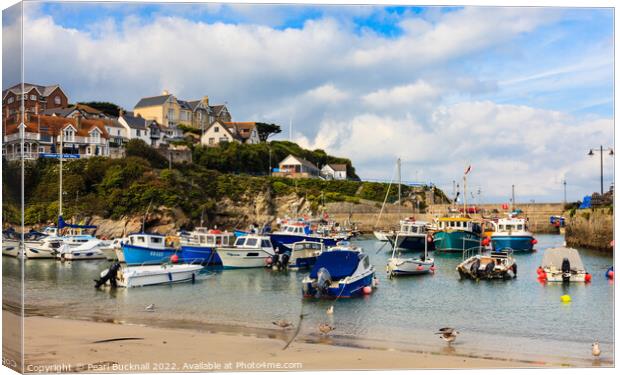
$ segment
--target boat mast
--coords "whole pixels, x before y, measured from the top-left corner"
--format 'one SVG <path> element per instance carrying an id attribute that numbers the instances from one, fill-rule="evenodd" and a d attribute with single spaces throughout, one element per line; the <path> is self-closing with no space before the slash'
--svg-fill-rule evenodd
<path id="1" fill-rule="evenodd" d="M 401 161 L 400 156 L 397 160 L 398 178 L 399 183 L 398 186 L 398 207 L 399 221 L 401 217 L 401 185 L 402 181 L 401 176 Z"/>
<path id="2" fill-rule="evenodd" d="M 513 183 L 512 188 L 512 197 L 511 201 L 512 205 L 511 211 L 514 212 L 515 208 L 515 186 Z"/>
<path id="3" fill-rule="evenodd" d="M 466 183 L 466 174 L 464 174 L 463 179 L 463 188 L 464 192 L 463 197 L 463 206 L 464 208 L 463 213 L 466 217 L 467 213 L 467 203 L 466 205 L 467 200 Z"/>

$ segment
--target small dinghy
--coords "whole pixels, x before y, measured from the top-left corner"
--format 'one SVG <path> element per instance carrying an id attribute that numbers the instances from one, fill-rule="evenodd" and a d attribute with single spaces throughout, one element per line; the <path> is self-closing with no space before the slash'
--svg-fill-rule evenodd
<path id="1" fill-rule="evenodd" d="M 98 288 L 103 285 L 108 284 L 114 287 L 117 286 L 129 288 L 189 281 L 195 281 L 197 274 L 203 269 L 203 265 L 193 264 L 171 264 L 151 265 L 122 267 L 119 263 L 114 263 L 110 268 L 101 272 L 100 279 L 95 281 L 95 287 Z"/>
<path id="2" fill-rule="evenodd" d="M 580 257 L 579 253 L 576 249 L 563 247 L 553 248 L 545 250 L 541 266 L 543 272 L 539 274 L 542 279 L 551 282 L 589 282 L 592 276 L 586 272 Z"/>
<path id="3" fill-rule="evenodd" d="M 347 242 L 343 241 L 336 246 L 323 251 L 318 257 L 309 275 L 302 280 L 302 290 L 304 297 L 329 298 L 338 298 L 353 297 L 371 293 L 375 280 L 375 270 L 369 261 L 368 255 L 364 254 L 361 248 L 352 246 Z"/>
<path id="4" fill-rule="evenodd" d="M 471 279 L 475 280 L 484 279 L 511 279 L 517 277 L 517 266 L 511 251 L 497 251 L 488 255 L 478 254 L 468 258 L 457 266 L 456 269 L 459 273 L 461 279 Z"/>

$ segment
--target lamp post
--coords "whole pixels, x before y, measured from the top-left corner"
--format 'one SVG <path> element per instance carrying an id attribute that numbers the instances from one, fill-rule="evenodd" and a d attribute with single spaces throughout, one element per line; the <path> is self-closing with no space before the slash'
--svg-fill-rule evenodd
<path id="1" fill-rule="evenodd" d="M 603 173 L 603 152 L 605 151 L 609 151 L 609 155 L 611 156 L 615 155 L 612 148 L 606 148 L 604 149 L 602 145 L 601 145 L 599 149 L 590 149 L 588 156 L 594 156 L 596 151 L 600 153 L 600 192 L 602 196 L 604 194 Z"/>

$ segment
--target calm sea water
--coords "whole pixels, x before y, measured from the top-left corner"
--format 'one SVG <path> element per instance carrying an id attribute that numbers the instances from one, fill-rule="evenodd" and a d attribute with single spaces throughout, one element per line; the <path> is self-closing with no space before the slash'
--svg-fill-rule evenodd
<path id="1" fill-rule="evenodd" d="M 62 263 L 51 260 L 26 260 L 26 304 L 48 315 L 80 319 L 99 319 L 141 324 L 155 324 L 199 328 L 227 325 L 253 328 L 276 328 L 270 323 L 278 318 L 297 322 L 300 313 L 306 313 L 298 339 L 312 341 L 319 340 L 316 328 L 320 322 L 329 322 L 337 328 L 331 340 L 335 343 L 356 343 L 376 347 L 517 359 L 547 360 L 557 364 L 613 364 L 613 283 L 604 278 L 605 271 L 613 262 L 612 255 L 581 249 L 580 253 L 587 270 L 594 275 L 592 283 L 566 286 L 550 284 L 542 285 L 536 279 L 536 271 L 545 248 L 561 245 L 564 237 L 553 235 L 538 235 L 538 251 L 530 254 L 517 255 L 519 278 L 509 281 L 460 281 L 455 267 L 462 259 L 458 256 L 435 256 L 437 271 L 434 275 L 415 276 L 390 280 L 386 277 L 385 266 L 390 254 L 385 248 L 377 252 L 383 244 L 370 239 L 354 241 L 370 255 L 380 283 L 372 295 L 356 299 L 332 301 L 302 300 L 300 280 L 306 275 L 302 272 L 282 273 L 264 269 L 236 270 L 207 269 L 196 283 L 181 284 L 117 290 L 94 290 L 93 279 L 110 264 L 106 261 L 89 261 Z M 18 260 L 3 256 L 4 288 L 18 285 Z M 455 345 L 450 349 L 433 333 L 438 327 L 455 326 L 461 333 Z M 589 344 L 598 339 L 604 351 L 601 361 L 592 363 Z M 155 313 L 144 312 L 144 307 L 152 302 L 158 307 Z M 572 302 L 566 305 L 559 300 L 562 294 L 571 294 Z M 324 313 L 332 303 L 336 309 L 332 316 Z"/>

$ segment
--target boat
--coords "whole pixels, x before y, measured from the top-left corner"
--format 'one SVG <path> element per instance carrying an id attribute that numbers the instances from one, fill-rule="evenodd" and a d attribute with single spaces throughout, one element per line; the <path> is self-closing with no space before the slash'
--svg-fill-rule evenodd
<path id="1" fill-rule="evenodd" d="M 20 250 L 20 241 L 12 239 L 8 239 L 4 238 L 2 240 L 2 256 L 18 257 Z"/>
<path id="2" fill-rule="evenodd" d="M 275 254 L 272 243 L 269 236 L 264 236 L 249 234 L 237 238 L 233 246 L 221 247 L 215 248 L 221 260 L 222 264 L 225 268 L 253 268 L 264 267 Z"/>
<path id="3" fill-rule="evenodd" d="M 380 230 L 377 230 L 373 231 L 373 234 L 377 240 L 383 242 L 387 242 L 389 236 L 394 235 L 394 231 Z"/>
<path id="4" fill-rule="evenodd" d="M 320 235 L 315 233 L 310 229 L 310 225 L 304 221 L 298 221 L 300 222 L 284 223 L 282 225 L 282 229 L 274 232 L 270 234 L 271 241 L 273 242 L 274 247 L 278 248 L 281 253 L 283 253 L 290 250 L 293 243 L 304 241 L 318 242 L 322 243 L 327 247 L 335 246 L 339 240 L 343 240 L 342 236 Z"/>
<path id="5" fill-rule="evenodd" d="M 358 247 L 352 246 L 344 240 L 336 246 L 325 250 L 318 256 L 316 262 L 312 268 L 309 275 L 302 280 L 302 292 L 304 297 L 329 298 L 348 298 L 370 293 L 375 282 L 375 268 L 370 264 L 368 256 Z"/>
<path id="6" fill-rule="evenodd" d="M 431 234 L 427 232 L 427 222 L 417 221 L 412 217 L 401 220 L 399 230 L 393 235 L 387 237 L 392 247 L 402 251 L 425 252 L 423 251 L 434 250 L 433 238 Z M 431 246 L 429 250 L 429 242 Z"/>
<path id="7" fill-rule="evenodd" d="M 48 236 L 36 241 L 26 241 L 24 246 L 25 250 L 25 254 L 28 259 L 55 259 L 60 250 L 63 246 L 64 242 L 62 238 L 54 236 Z"/>
<path id="8" fill-rule="evenodd" d="M 126 238 L 120 237 L 112 240 L 104 241 L 102 245 L 99 249 L 103 253 L 107 260 L 114 261 L 120 261 L 119 254 L 120 254 L 122 258 L 122 243 L 129 240 Z M 123 262 L 124 262 L 124 256 L 121 261 Z"/>
<path id="9" fill-rule="evenodd" d="M 107 270 L 102 271 L 100 275 L 102 277 L 97 282 L 96 287 L 106 284 L 111 284 L 111 281 L 118 286 L 129 288 L 182 282 L 189 281 L 195 281 L 197 274 L 205 267 L 197 264 L 164 264 L 158 265 L 126 266 L 122 267 L 119 263 L 115 263 Z"/>
<path id="10" fill-rule="evenodd" d="M 479 253 L 466 259 L 456 267 L 461 279 L 471 279 L 475 280 L 486 279 L 504 279 L 502 280 L 517 278 L 517 265 L 511 251 L 496 251 L 486 255 Z"/>
<path id="11" fill-rule="evenodd" d="M 141 232 L 128 235 L 127 242 L 123 242 L 122 249 L 125 262 L 130 265 L 160 264 L 169 261 L 173 255 L 177 255 L 181 252 L 176 248 L 167 246 L 166 241 L 166 237 L 160 234 Z"/>
<path id="12" fill-rule="evenodd" d="M 65 242 L 58 250 L 56 257 L 62 260 L 81 260 L 102 259 L 106 259 L 106 257 L 100 249 L 100 247 L 104 246 L 104 241 L 94 238 L 77 245 L 73 245 Z"/>
<path id="13" fill-rule="evenodd" d="M 439 252 L 455 252 L 462 253 L 467 250 L 481 248 L 481 227 L 479 223 L 468 217 L 459 216 L 457 217 L 444 217 L 438 218 L 436 223 L 438 229 L 433 235 L 433 239 L 435 250 Z"/>
<path id="14" fill-rule="evenodd" d="M 539 274 L 542 279 L 551 282 L 587 282 L 592 277 L 586 271 L 581 259 L 578 251 L 573 248 L 559 247 L 547 249 L 544 252 L 541 266 L 541 270 Z"/>
<path id="15" fill-rule="evenodd" d="M 496 229 L 490 237 L 491 245 L 493 251 L 511 250 L 514 252 L 528 252 L 533 251 L 534 246 L 537 242 L 534 238 L 532 233 L 527 230 L 527 220 L 523 218 L 510 217 L 499 219 L 496 225 Z"/>
<path id="16" fill-rule="evenodd" d="M 307 269 L 311 268 L 316 262 L 317 257 L 321 254 L 324 249 L 324 244 L 310 241 L 302 241 L 293 244 L 288 263 L 288 269 L 294 270 Z"/>
<path id="17" fill-rule="evenodd" d="M 190 263 L 198 263 L 206 265 L 221 265 L 222 262 L 216 250 L 217 247 L 228 247 L 233 243 L 234 235 L 226 231 L 223 232 L 217 229 L 209 230 L 203 227 L 198 227 L 193 231 L 181 236 L 181 257 L 183 262 Z"/>
<path id="18" fill-rule="evenodd" d="M 423 253 L 417 258 L 412 257 L 404 258 L 399 255 L 402 248 L 398 247 L 398 243 L 400 243 L 400 231 L 394 239 L 389 240 L 392 245 L 392 255 L 387 264 L 387 269 L 388 277 L 403 275 L 415 275 L 431 273 L 435 271 L 434 259 L 428 256 L 429 246 L 429 241 L 426 240 L 426 234 L 423 234 Z"/>

